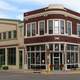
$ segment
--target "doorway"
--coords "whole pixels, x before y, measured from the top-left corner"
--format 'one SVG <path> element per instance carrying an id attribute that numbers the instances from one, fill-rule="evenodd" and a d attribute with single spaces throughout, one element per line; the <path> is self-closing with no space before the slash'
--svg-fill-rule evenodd
<path id="1" fill-rule="evenodd" d="M 23 58 L 22 53 L 24 51 L 19 51 L 19 69 L 22 69 L 23 62 Z"/>
<path id="2" fill-rule="evenodd" d="M 58 52 L 55 52 L 53 55 L 53 63 L 54 67 L 53 65 L 53 70 L 61 70 L 61 67 L 60 67 L 62 63 L 62 53 Z"/>

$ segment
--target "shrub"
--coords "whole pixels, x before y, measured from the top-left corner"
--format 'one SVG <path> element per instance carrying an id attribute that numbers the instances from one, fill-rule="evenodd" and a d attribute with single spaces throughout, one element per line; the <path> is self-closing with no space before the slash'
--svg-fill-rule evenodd
<path id="1" fill-rule="evenodd" d="M 3 66 L 3 70 L 8 70 L 9 69 L 8 66 Z"/>

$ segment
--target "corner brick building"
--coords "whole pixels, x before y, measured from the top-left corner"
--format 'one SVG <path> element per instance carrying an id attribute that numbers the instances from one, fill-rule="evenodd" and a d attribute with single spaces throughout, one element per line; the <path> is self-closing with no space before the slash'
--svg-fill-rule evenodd
<path id="1" fill-rule="evenodd" d="M 28 69 L 43 69 L 47 70 L 49 66 L 51 70 L 69 70 L 73 68 L 79 68 L 80 66 L 80 13 L 74 11 L 66 8 L 62 5 L 57 5 L 58 4 L 54 5 L 50 5 L 47 7 L 32 11 L 24 13 L 24 32 L 25 36 L 24 40 L 25 50 L 25 67 Z"/>

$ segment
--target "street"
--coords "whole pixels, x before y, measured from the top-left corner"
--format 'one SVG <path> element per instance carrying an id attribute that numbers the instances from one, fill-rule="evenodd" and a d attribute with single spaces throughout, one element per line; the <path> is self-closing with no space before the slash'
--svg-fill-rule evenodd
<path id="1" fill-rule="evenodd" d="M 20 73 L 6 72 L 0 72 L 0 80 L 80 80 L 80 74 L 53 74 L 49 75 L 47 74 L 33 73 Z"/>

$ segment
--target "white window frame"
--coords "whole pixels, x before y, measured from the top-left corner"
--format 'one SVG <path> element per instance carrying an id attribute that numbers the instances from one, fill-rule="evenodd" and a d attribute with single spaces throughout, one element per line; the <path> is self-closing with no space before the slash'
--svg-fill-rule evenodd
<path id="1" fill-rule="evenodd" d="M 67 20 L 67 25 L 69 21 L 70 24 L 71 22 L 71 36 L 72 34 L 72 21 Z M 68 30 L 68 26 L 66 26 L 67 28 L 66 29 Z M 69 35 L 68 32 L 67 34 Z"/>
<path id="2" fill-rule="evenodd" d="M 35 35 L 33 36 L 36 36 L 36 22 L 29 22 L 31 23 L 27 23 L 26 26 L 26 36 L 29 37 L 33 37 L 32 34 L 32 24 L 35 23 Z M 27 25 L 30 24 L 30 36 L 27 36 Z"/>
<path id="3" fill-rule="evenodd" d="M 44 34 L 45 36 L 45 20 L 41 20 L 39 21 L 38 22 L 38 35 L 43 36 L 43 35 L 40 35 L 40 24 L 39 26 L 40 22 L 44 22 Z"/>

